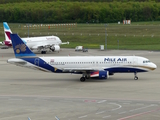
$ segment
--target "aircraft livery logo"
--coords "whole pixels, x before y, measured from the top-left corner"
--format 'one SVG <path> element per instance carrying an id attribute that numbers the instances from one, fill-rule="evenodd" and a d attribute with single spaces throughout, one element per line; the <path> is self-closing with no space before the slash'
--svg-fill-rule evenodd
<path id="1" fill-rule="evenodd" d="M 126 62 L 127 60 L 127 58 L 104 58 L 104 62 L 107 62 L 105 61 L 110 62 Z"/>
<path id="2" fill-rule="evenodd" d="M 16 53 L 20 54 L 18 53 L 22 52 L 25 52 L 26 50 L 26 45 L 24 44 L 19 44 L 15 46 Z"/>

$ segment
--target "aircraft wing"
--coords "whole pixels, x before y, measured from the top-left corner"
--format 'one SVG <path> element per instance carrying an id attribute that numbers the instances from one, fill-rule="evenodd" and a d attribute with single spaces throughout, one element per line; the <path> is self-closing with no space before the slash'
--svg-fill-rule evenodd
<path id="1" fill-rule="evenodd" d="M 64 44 L 69 44 L 69 42 L 62 42 L 61 44 L 63 45 Z"/>

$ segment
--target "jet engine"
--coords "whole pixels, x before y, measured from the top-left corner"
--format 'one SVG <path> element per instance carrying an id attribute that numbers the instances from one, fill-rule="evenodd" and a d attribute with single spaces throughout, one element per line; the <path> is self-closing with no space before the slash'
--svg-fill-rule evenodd
<path id="1" fill-rule="evenodd" d="M 4 45 L 5 43 L 4 42 L 0 42 L 0 45 Z"/>
<path id="2" fill-rule="evenodd" d="M 58 45 L 53 45 L 55 46 L 51 46 L 50 49 L 50 50 L 55 51 L 60 51 L 60 46 Z"/>
<path id="3" fill-rule="evenodd" d="M 90 73 L 90 77 L 93 78 L 95 77 L 101 79 L 105 79 L 109 78 L 109 71 L 95 71 Z"/>

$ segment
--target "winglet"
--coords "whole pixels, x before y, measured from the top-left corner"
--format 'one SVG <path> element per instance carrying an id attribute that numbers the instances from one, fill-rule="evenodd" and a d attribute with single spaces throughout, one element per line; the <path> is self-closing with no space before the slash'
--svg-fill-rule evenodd
<path id="1" fill-rule="evenodd" d="M 17 34 L 11 34 L 10 37 L 11 35 L 12 44 L 15 55 L 15 57 L 19 57 L 32 56 L 36 56 L 28 47 L 21 39 Z"/>

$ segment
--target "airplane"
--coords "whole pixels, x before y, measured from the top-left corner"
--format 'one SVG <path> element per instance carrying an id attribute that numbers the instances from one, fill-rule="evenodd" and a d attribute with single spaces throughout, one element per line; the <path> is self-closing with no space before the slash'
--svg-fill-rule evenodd
<path id="1" fill-rule="evenodd" d="M 60 49 L 60 46 L 61 44 L 69 44 L 69 42 L 64 42 L 62 43 L 62 42 L 59 37 L 55 36 L 43 36 L 41 37 L 36 37 L 22 38 L 22 39 L 27 46 L 32 50 L 37 50 L 41 52 L 41 54 L 46 54 L 46 52 L 48 49 L 52 51 L 58 51 L 59 53 Z M 13 46 L 12 45 L 12 42 L 10 36 L 11 33 L 12 35 L 12 32 L 10 28 L 7 23 L 8 22 L 3 22 L 4 29 L 5 39 L 3 42 L 0 42 L 1 45 L 5 45 L 9 47 Z"/>
<path id="2" fill-rule="evenodd" d="M 5 36 L 5 40 L 2 42 L 0 42 L 1 45 L 5 45 L 9 47 L 13 46 L 12 45 L 10 35 L 12 32 L 7 23 L 5 22 L 3 22 L 4 30 Z"/>
<path id="3" fill-rule="evenodd" d="M 149 59 L 143 57 L 137 56 L 63 56 L 57 57 L 53 56 L 47 57 L 39 57 L 34 54 L 21 39 L 17 34 L 10 34 L 11 38 L 15 55 L 16 58 L 12 58 L 7 61 L 9 63 L 17 65 L 23 67 L 25 67 L 42 71 L 46 72 L 63 73 L 67 73 L 82 74 L 82 76 L 80 79 L 81 82 L 83 82 L 87 79 L 92 78 L 98 78 L 97 80 L 105 79 L 109 78 L 109 76 L 114 74 L 115 73 L 134 73 L 134 80 L 138 80 L 137 72 L 147 72 L 151 70 L 155 70 L 157 68 L 156 64 L 152 63 Z"/>

